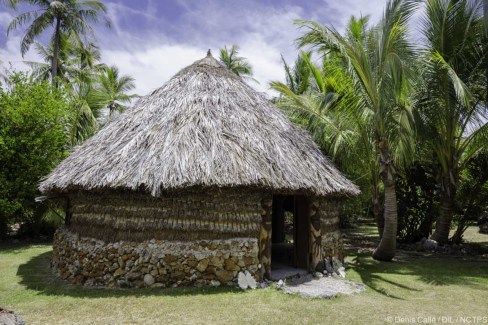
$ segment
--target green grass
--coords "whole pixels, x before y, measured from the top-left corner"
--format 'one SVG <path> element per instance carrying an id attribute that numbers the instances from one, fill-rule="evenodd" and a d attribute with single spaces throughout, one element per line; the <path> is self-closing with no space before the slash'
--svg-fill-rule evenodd
<path id="1" fill-rule="evenodd" d="M 468 227 L 463 236 L 463 240 L 470 243 L 478 243 L 483 244 L 488 246 L 488 234 L 483 234 L 479 232 L 480 227 L 476 226 L 471 226 L 469 227 Z M 454 233 L 454 231 L 451 232 Z"/>
<path id="2" fill-rule="evenodd" d="M 368 288 L 363 294 L 341 297 L 329 300 L 310 299 L 286 295 L 272 288 L 262 290 L 242 291 L 231 288 L 199 289 L 141 289 L 137 290 L 121 289 L 99 289 L 71 286 L 55 278 L 48 267 L 52 248 L 47 245 L 24 245 L 17 247 L 0 249 L 0 306 L 16 311 L 30 324 L 166 324 L 348 324 L 385 323 L 386 317 L 429 317 L 450 316 L 455 317 L 488 316 L 488 261 L 459 258 L 427 258 L 403 257 L 392 263 L 378 263 L 365 254 L 349 256 L 347 260 L 351 268 L 348 272 L 348 278 L 365 284 Z"/>

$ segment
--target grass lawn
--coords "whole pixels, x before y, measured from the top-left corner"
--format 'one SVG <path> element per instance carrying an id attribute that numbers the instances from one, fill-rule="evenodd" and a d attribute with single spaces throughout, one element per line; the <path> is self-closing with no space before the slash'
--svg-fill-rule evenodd
<path id="1" fill-rule="evenodd" d="M 488 316 L 488 260 L 456 257 L 443 258 L 433 257 L 416 257 L 401 253 L 394 263 L 380 263 L 372 260 L 369 253 L 352 254 L 346 259 L 349 264 L 348 278 L 365 284 L 368 290 L 358 295 L 341 297 L 329 300 L 307 299 L 297 296 L 290 296 L 271 288 L 244 292 L 233 288 L 197 289 L 96 289 L 71 286 L 55 278 L 48 267 L 52 248 L 48 245 L 22 245 L 17 247 L 0 248 L 0 306 L 17 312 L 30 324 L 167 324 L 358 324 L 395 323 L 405 323 L 412 317 L 418 322 L 422 320 L 416 317 L 425 317 L 424 324 L 431 317 L 452 317 L 452 323 L 459 317 Z M 488 242 L 488 235 L 479 239 Z"/>

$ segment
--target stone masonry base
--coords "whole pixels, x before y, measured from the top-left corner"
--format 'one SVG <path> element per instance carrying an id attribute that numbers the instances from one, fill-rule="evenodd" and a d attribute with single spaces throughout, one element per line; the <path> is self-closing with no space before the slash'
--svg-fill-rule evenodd
<path id="1" fill-rule="evenodd" d="M 231 285 L 237 283 L 237 276 L 240 271 L 249 271 L 259 281 L 262 277 L 261 266 L 258 261 L 258 247 L 257 238 L 238 238 L 222 240 L 202 240 L 187 242 L 152 240 L 140 242 L 121 241 L 110 243 L 86 237 L 82 237 L 70 231 L 65 227 L 60 227 L 54 237 L 52 267 L 58 273 L 60 277 L 72 283 L 90 286 L 125 287 L 165 287 L 219 285 L 224 284 Z"/>

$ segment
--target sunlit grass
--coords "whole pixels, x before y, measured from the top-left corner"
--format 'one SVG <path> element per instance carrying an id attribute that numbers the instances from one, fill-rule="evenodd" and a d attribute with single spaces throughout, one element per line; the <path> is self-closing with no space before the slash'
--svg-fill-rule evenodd
<path id="1" fill-rule="evenodd" d="M 140 289 L 136 290 L 120 289 L 96 289 L 71 286 L 53 276 L 49 268 L 51 249 L 49 245 L 25 245 L 17 247 L 0 249 L 0 306 L 16 311 L 30 324 L 57 324 L 61 323 L 96 324 L 252 324 L 345 324 L 384 323 L 387 317 L 487 316 L 488 286 L 488 261 L 456 258 L 423 258 L 405 257 L 390 263 L 382 263 L 372 260 L 368 254 L 351 255 L 346 259 L 350 266 L 347 277 L 367 285 L 367 290 L 362 294 L 328 300 L 310 299 L 287 295 L 272 288 L 245 292 L 232 288 L 198 289 Z"/>
<path id="2" fill-rule="evenodd" d="M 468 227 L 463 236 L 464 241 L 471 243 L 484 243 L 488 245 L 488 234 L 483 234 L 479 232 L 480 227 L 476 226 L 472 226 Z"/>

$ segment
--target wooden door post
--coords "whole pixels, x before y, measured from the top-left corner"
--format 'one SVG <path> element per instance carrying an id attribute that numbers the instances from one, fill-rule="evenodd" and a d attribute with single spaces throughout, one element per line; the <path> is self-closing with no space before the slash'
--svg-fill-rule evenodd
<path id="1" fill-rule="evenodd" d="M 261 215 L 262 219 L 260 228 L 259 239 L 259 260 L 262 267 L 262 272 L 265 279 L 270 279 L 271 275 L 271 251 L 272 221 L 272 199 L 263 199 L 261 202 L 261 208 L 262 206 Z"/>

